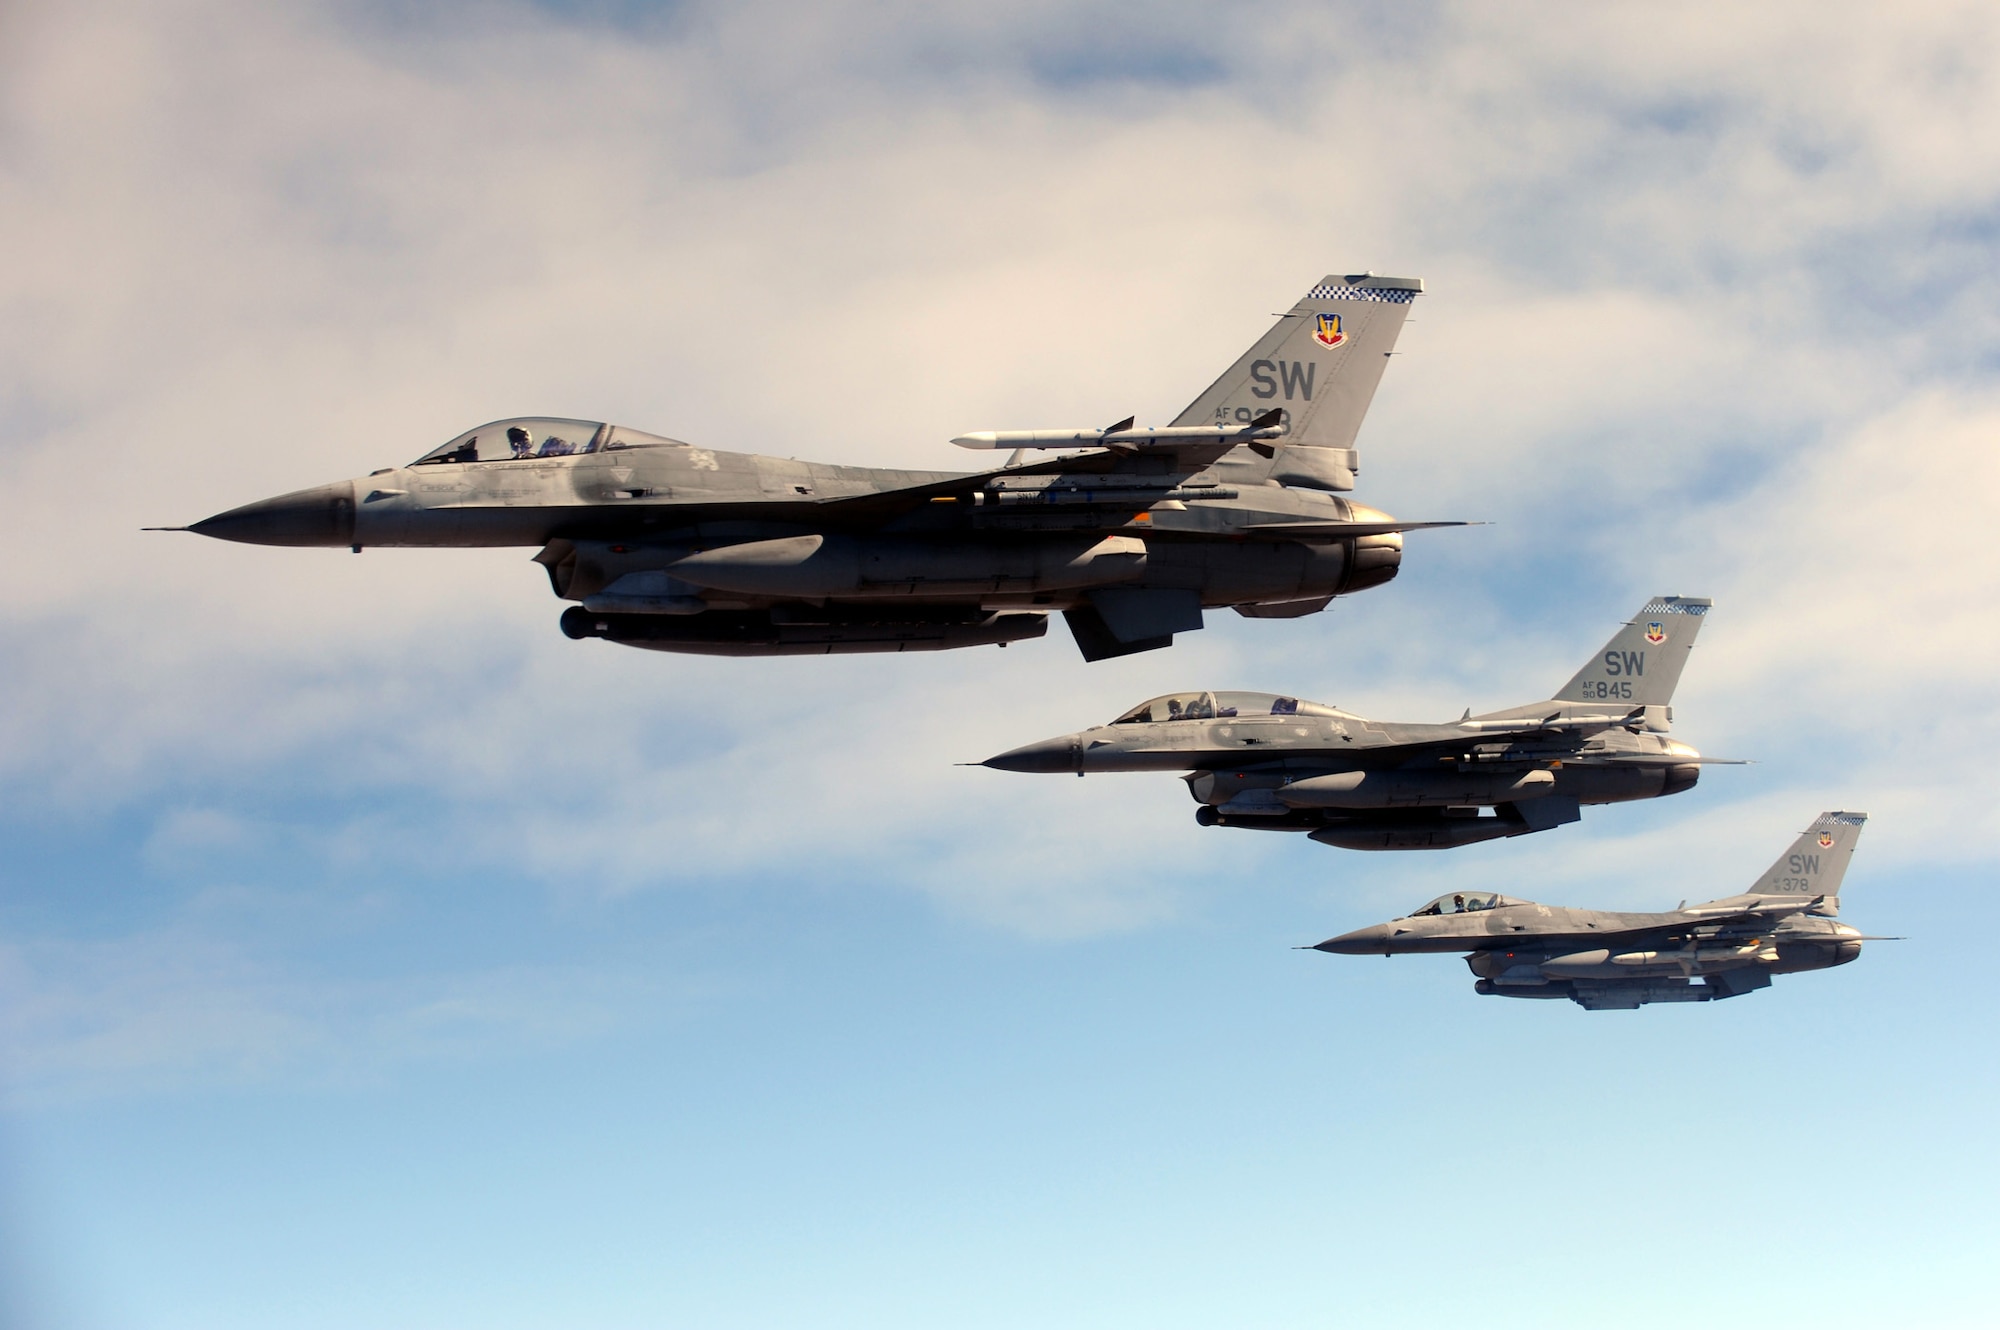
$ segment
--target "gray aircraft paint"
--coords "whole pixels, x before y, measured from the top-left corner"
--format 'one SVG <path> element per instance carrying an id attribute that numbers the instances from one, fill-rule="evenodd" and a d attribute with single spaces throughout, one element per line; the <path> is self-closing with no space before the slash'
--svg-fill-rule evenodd
<path id="1" fill-rule="evenodd" d="M 1663 705 L 1670 700 L 1710 602 L 1662 596 L 1650 603 L 1557 693 L 1559 699 L 1578 701 L 1614 700 Z"/>
<path id="2" fill-rule="evenodd" d="M 1367 275 L 1324 278 L 1166 429 L 1033 431 L 1024 445 L 1082 450 L 977 472 L 881 470 L 726 452 L 597 422 L 522 416 L 469 431 L 411 464 L 242 506 L 187 528 L 217 538 L 270 545 L 376 547 L 535 546 L 557 596 L 577 603 L 561 620 L 565 633 L 654 649 L 742 655 L 921 650 L 1009 642 L 1042 635 L 1049 615 L 1062 612 L 1088 660 L 1165 647 L 1223 605 L 1257 618 L 1296 617 L 1397 575 L 1405 530 L 1450 523 L 1405 523 L 1345 498 L 1359 469 L 1353 442 L 1420 281 Z M 968 435 L 967 446 L 1008 446 L 1009 434 Z"/>
<path id="3" fill-rule="evenodd" d="M 1775 975 L 1846 964 L 1859 956 L 1865 936 L 1838 920 L 1840 886 L 1867 817 L 1862 813 L 1833 811 L 1823 813 L 1747 892 L 1658 913 L 1609 912 L 1549 906 L 1491 891 L 1458 891 L 1441 896 L 1403 918 L 1349 932 L 1316 945 L 1318 951 L 1354 955 L 1463 953 L 1481 995 L 1572 1000 L 1590 1010 L 1633 1009 L 1649 1003 L 1705 1001 L 1733 997 L 1768 986 Z"/>
<path id="4" fill-rule="evenodd" d="M 1422 290 L 1421 281 L 1370 277 L 1358 283 L 1337 283 L 1331 278 L 1319 284 L 1177 418 L 1174 425 L 1245 423 L 1274 406 L 1287 412 L 1288 447 L 1263 467 L 1259 480 L 1272 475 L 1299 477 L 1286 483 L 1312 484 L 1311 476 L 1333 480 L 1332 488 L 1352 488 L 1359 461 L 1350 450 L 1413 301 Z M 1247 461 L 1242 468 L 1253 473 L 1260 469 Z M 1334 319 L 1337 331 L 1327 328 L 1326 319 Z"/>
<path id="5" fill-rule="evenodd" d="M 1794 845 L 1778 858 L 1752 891 L 1757 893 L 1823 894 L 1837 906 L 1839 888 L 1858 841 L 1861 822 L 1838 820 L 1830 826 L 1816 826 L 1802 833 Z"/>
<path id="6" fill-rule="evenodd" d="M 1151 699 L 1106 725 L 1021 746 L 984 762 L 995 769 L 1036 772 L 1182 771 L 1202 824 L 1298 832 L 1337 848 L 1385 850 L 1442 849 L 1545 830 L 1579 820 L 1582 806 L 1664 796 L 1693 787 L 1705 759 L 1693 748 L 1670 738 L 1672 693 L 1712 602 L 1698 597 L 1652 597 L 1553 698 L 1443 723 L 1380 722 L 1286 695 L 1240 692 L 1196 692 Z"/>

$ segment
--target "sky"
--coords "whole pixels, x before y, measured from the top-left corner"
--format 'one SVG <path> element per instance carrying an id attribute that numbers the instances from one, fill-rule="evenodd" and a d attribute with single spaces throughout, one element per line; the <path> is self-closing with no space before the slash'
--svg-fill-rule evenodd
<path id="1" fill-rule="evenodd" d="M 1995 1013 L 1979 938 L 2000 862 L 1992 773 L 2000 631 L 2000 10 L 1969 4 L 733 4 L 28 0 L 0 8 L 0 636 L 0 1323 L 44 1330 L 258 1327 L 1557 1326 L 1988 1324 L 1993 1251 Z M 280 550 L 139 531 L 411 459 L 479 422 L 528 413 L 610 420 L 717 448 L 922 469 L 964 466 L 957 433 L 1171 418 L 1323 273 L 1370 270 L 1426 281 L 1364 428 L 1359 499 L 1402 517 L 1488 524 L 1412 535 L 1399 579 L 1302 621 L 1210 620 L 1170 650 L 1085 666 L 1062 629 L 1007 650 L 738 662 L 567 641 L 533 551 Z M 1655 593 L 1716 599 L 1675 701 L 1676 737 L 1752 765 L 1710 768 L 1688 794 L 1445 855 L 1363 855 L 1198 825 L 1171 776 L 1033 777 L 959 765 L 1186 687 L 1278 690 L 1390 719 L 1441 719 L 1544 697 Z M 1295 949 L 1466 886 L 1582 906 L 1643 909 L 1739 891 L 1823 808 L 1867 811 L 1843 917 L 1894 942 L 1738 1001 L 1617 1013 L 1479 998 L 1454 958 L 1339 958 Z"/>

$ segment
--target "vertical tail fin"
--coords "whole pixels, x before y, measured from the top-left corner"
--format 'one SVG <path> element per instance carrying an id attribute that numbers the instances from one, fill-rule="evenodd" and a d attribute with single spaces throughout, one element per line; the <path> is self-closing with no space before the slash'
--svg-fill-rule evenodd
<path id="1" fill-rule="evenodd" d="M 1647 602 L 1635 619 L 1629 622 L 1559 691 L 1554 700 L 1567 702 L 1608 700 L 1664 706 L 1671 698 L 1701 625 L 1713 602 L 1707 599 L 1660 595 Z"/>
<path id="2" fill-rule="evenodd" d="M 1837 914 L 1839 889 L 1867 816 L 1863 813 L 1833 811 L 1822 813 L 1749 889 L 1746 895 L 1826 897 L 1821 913 Z"/>
<path id="3" fill-rule="evenodd" d="M 1282 409 L 1288 430 L 1269 467 L 1272 479 L 1322 489 L 1351 489 L 1358 460 L 1353 453 L 1354 440 L 1414 298 L 1422 291 L 1422 280 L 1361 275 L 1344 277 L 1329 275 L 1316 285 L 1249 350 L 1174 420 L 1173 425 L 1244 425 L 1273 408 Z"/>

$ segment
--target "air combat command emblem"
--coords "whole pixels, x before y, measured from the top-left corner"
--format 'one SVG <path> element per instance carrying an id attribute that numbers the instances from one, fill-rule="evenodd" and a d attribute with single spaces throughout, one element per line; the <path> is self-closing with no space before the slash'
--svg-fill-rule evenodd
<path id="1" fill-rule="evenodd" d="M 1330 348 L 1343 344 L 1346 338 L 1342 328 L 1342 319 L 1339 313 L 1319 313 L 1316 317 L 1316 326 L 1313 338 L 1321 345 Z"/>

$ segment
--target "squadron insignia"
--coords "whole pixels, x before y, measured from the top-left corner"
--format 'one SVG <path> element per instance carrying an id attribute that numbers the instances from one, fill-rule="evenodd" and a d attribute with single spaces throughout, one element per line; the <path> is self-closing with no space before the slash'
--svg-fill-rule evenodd
<path id="1" fill-rule="evenodd" d="M 1822 848 L 1830 848 L 1834 842 L 1834 836 L 1829 832 L 1823 832 L 1818 836 L 1819 843 Z"/>
<path id="2" fill-rule="evenodd" d="M 1647 642 L 1657 645 L 1665 640 L 1664 628 L 1662 621 L 1650 621 L 1645 634 Z"/>
<path id="3" fill-rule="evenodd" d="M 1333 348 L 1343 344 L 1346 338 L 1342 328 L 1342 319 L 1339 313 L 1321 313 L 1316 316 L 1314 339 L 1323 346 Z"/>

